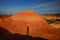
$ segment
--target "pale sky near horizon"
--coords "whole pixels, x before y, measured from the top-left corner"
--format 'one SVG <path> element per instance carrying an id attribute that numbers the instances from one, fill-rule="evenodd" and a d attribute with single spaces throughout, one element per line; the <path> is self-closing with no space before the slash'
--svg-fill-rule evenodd
<path id="1" fill-rule="evenodd" d="M 43 14 L 48 13 L 46 14 L 51 13 L 60 13 L 60 0 L 0 0 L 0 14 L 8 14 L 6 15 L 11 14 L 13 14 L 20 11 L 25 10 L 32 10 L 40 14 Z"/>

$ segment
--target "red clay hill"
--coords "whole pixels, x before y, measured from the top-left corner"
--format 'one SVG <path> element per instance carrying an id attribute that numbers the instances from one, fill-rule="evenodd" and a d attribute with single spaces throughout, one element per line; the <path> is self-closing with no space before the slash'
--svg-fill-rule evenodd
<path id="1" fill-rule="evenodd" d="M 33 36 L 33 37 L 43 37 L 43 38 L 46 38 L 50 40 L 56 40 L 59 39 L 59 36 L 56 35 L 60 32 L 60 31 L 56 30 L 50 26 L 40 15 L 37 14 L 37 13 L 31 10 L 24 10 L 24 11 L 16 13 L 16 14 L 12 15 L 12 16 L 4 20 L 4 21 L 0 22 L 0 26 L 3 26 L 3 28 L 5 28 L 8 29 L 11 33 L 18 33 L 23 35 L 29 35 L 29 36 Z M 57 31 L 57 33 L 56 32 Z M 54 38 L 56 38 L 54 39 Z M 56 36 L 56 37 L 55 36 Z M 53 37 L 54 37 L 54 38 Z"/>

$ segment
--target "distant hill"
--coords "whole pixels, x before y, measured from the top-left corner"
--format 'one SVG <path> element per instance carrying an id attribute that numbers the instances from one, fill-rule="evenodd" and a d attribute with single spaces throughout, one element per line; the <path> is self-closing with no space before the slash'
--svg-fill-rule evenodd
<path id="1" fill-rule="evenodd" d="M 60 14 L 41 14 L 41 16 L 45 19 L 60 19 Z"/>
<path id="2" fill-rule="evenodd" d="M 3 18 L 7 18 L 13 15 L 4 15 L 0 14 L 0 18 L 5 19 Z"/>

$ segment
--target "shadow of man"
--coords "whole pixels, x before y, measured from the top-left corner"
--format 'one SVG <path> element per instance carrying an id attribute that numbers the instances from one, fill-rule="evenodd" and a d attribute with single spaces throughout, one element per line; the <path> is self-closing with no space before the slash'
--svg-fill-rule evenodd
<path id="1" fill-rule="evenodd" d="M 26 35 L 16 34 L 18 33 L 14 34 L 13 34 L 6 29 L 1 27 L 0 28 L 0 40 L 48 40 L 44 38 L 42 38 L 34 37 Z"/>

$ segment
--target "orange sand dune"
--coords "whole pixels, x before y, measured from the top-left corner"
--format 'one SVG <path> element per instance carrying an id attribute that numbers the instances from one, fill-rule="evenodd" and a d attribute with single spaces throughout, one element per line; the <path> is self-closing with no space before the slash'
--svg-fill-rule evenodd
<path id="1" fill-rule="evenodd" d="M 53 28 L 39 15 L 35 12 L 34 12 L 31 10 L 25 10 L 21 12 L 19 12 L 8 18 L 0 22 L 0 26 L 2 26 L 2 27 L 7 29 L 12 33 L 18 33 L 23 35 L 27 35 L 27 27 L 29 27 L 29 35 L 35 37 L 41 37 L 46 38 L 50 40 L 59 40 L 60 34 L 59 35 L 60 31 L 60 30 Z"/>

